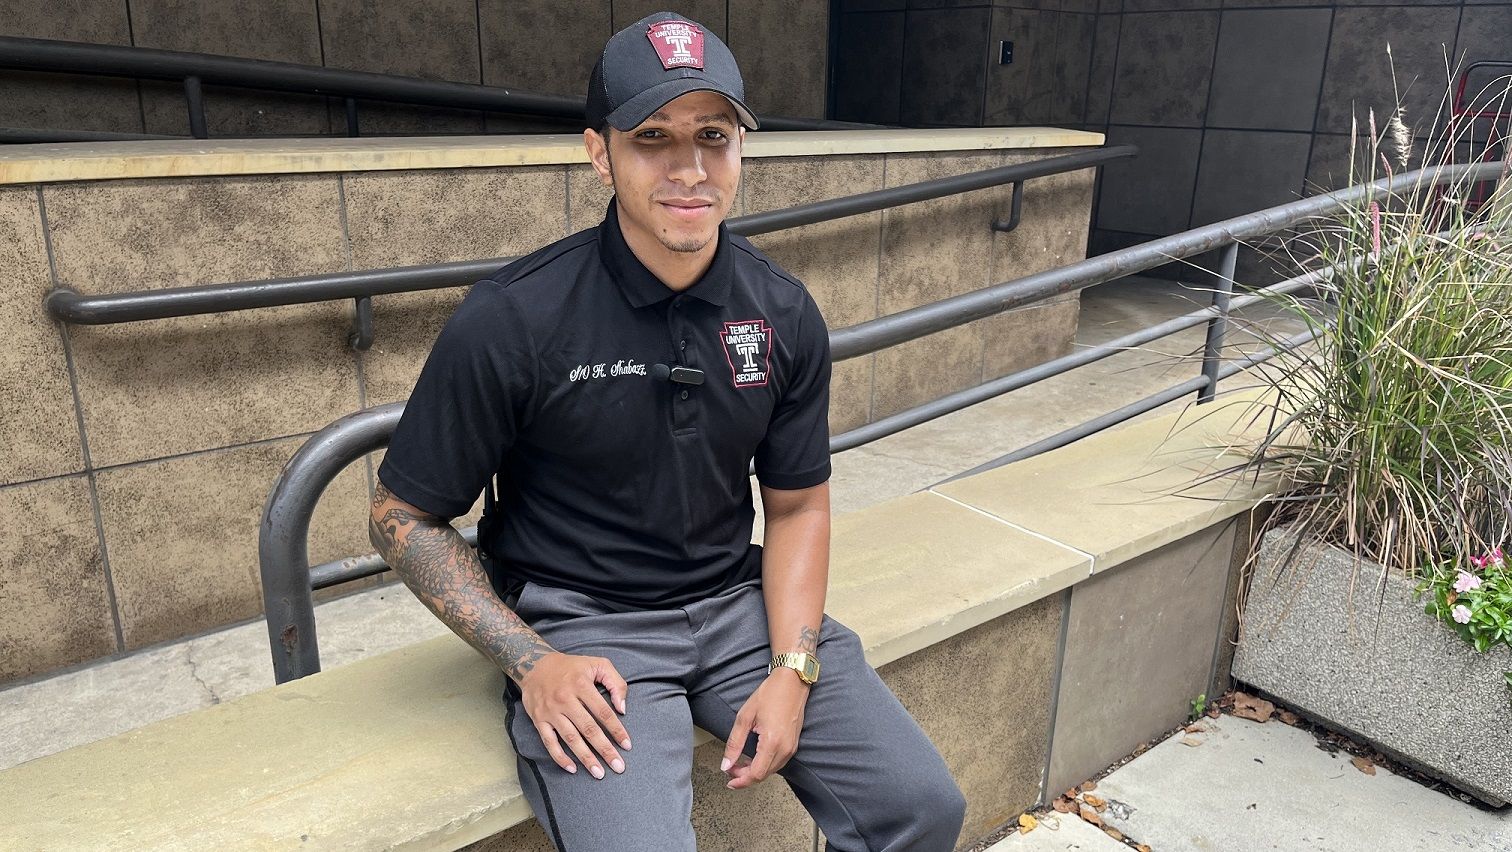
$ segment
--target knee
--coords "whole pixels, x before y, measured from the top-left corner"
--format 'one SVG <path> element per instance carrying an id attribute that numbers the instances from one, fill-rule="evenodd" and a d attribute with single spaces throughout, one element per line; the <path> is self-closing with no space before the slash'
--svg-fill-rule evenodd
<path id="1" fill-rule="evenodd" d="M 935 800 L 933 808 L 939 815 L 941 826 L 951 838 L 957 837 L 963 828 L 967 803 L 963 793 L 953 779 L 947 776 L 934 794 Z"/>
<path id="2" fill-rule="evenodd" d="M 918 826 L 918 837 L 926 840 L 919 848 L 946 850 L 954 848 L 962 830 L 965 818 L 966 800 L 958 785 L 948 773 L 940 773 L 934 779 L 910 791 L 910 807 L 922 824 Z"/>

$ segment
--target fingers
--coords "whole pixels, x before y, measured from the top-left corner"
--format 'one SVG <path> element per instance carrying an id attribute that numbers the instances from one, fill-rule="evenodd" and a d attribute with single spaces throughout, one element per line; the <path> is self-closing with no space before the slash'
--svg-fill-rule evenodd
<path id="1" fill-rule="evenodd" d="M 618 718 L 598 690 L 592 690 L 590 695 L 584 697 L 583 702 L 605 732 L 625 749 L 630 749 L 631 743 L 628 733 Z M 627 684 L 606 660 L 602 660 L 603 668 L 596 669 L 594 676 L 595 682 L 605 684 L 620 713 L 624 713 Z"/>
<path id="2" fill-rule="evenodd" d="M 750 733 L 754 718 L 754 713 L 748 711 L 749 701 L 737 715 L 730 734 L 727 740 L 720 769 L 728 772 L 741 756 L 743 747 Z"/>
<path id="3" fill-rule="evenodd" d="M 576 774 L 577 769 L 576 764 L 566 754 L 562 748 L 555 730 L 551 725 L 536 722 L 535 727 L 544 745 L 554 762 L 565 771 Z"/>
<path id="4" fill-rule="evenodd" d="M 741 789 L 764 781 L 778 768 L 785 764 L 791 756 L 793 749 L 774 741 L 770 735 L 759 735 L 756 756 L 746 765 L 734 767 L 729 773 L 733 778 L 726 784 L 729 789 Z M 782 756 L 780 762 L 776 761 L 778 755 Z"/>
<path id="5" fill-rule="evenodd" d="M 551 726 L 566 748 L 589 772 L 595 779 L 603 779 L 604 769 L 594 751 L 594 746 L 582 732 L 580 725 L 598 730 L 587 714 L 579 709 L 582 718 L 578 719 L 568 715 L 559 715 L 553 719 Z M 598 737 L 602 738 L 601 730 Z"/>
<path id="6" fill-rule="evenodd" d="M 627 683 L 608 659 L 599 659 L 595 672 L 595 680 L 606 686 L 614 702 L 615 707 L 620 714 L 626 714 Z M 624 747 L 629 748 L 628 738 L 622 733 L 617 734 L 611 729 L 610 734 L 623 741 Z"/>
<path id="7" fill-rule="evenodd" d="M 625 765 L 619 754 L 592 713 L 580 705 L 576 710 L 568 712 L 568 716 L 587 745 L 595 753 L 592 764 L 584 763 L 595 778 L 602 778 L 604 771 L 596 758 L 601 757 L 605 763 L 617 773 L 624 773 Z M 594 700 L 603 705 L 602 699 L 595 693 Z"/>

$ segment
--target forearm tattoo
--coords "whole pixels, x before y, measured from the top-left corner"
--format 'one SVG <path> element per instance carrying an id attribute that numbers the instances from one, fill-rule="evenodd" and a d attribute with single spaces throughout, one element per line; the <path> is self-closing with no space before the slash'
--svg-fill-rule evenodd
<path id="1" fill-rule="evenodd" d="M 819 637 L 819 632 L 806 625 L 802 627 L 798 644 L 799 650 L 811 654 L 816 654 Z"/>
<path id="2" fill-rule="evenodd" d="M 532 670 L 537 661 L 554 650 L 499 599 L 491 586 L 474 551 L 451 525 L 433 516 L 415 513 L 395 505 L 383 508 L 394 496 L 380 481 L 375 490 L 369 521 L 369 539 L 378 552 L 414 594 L 454 632 L 501 667 L 517 683 Z"/>

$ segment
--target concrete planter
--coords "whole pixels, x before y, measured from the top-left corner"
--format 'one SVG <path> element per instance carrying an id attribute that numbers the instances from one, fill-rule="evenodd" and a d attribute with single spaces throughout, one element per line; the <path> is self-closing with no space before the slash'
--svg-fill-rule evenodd
<path id="1" fill-rule="evenodd" d="M 1356 561 L 1347 551 L 1313 541 L 1304 542 L 1289 567 L 1278 572 L 1278 565 L 1298 540 L 1294 530 L 1281 526 L 1264 534 L 1245 606 L 1233 674 L 1238 679 L 1346 732 L 1371 742 L 1385 752 L 1496 806 L 1512 801 L 1512 699 L 1502 674 L 1512 670 L 1512 653 L 1505 646 L 1480 655 L 1422 609 L 1411 581 L 1390 573 L 1382 590 L 1379 565 L 1361 564 L 1351 605 L 1349 580 Z"/>

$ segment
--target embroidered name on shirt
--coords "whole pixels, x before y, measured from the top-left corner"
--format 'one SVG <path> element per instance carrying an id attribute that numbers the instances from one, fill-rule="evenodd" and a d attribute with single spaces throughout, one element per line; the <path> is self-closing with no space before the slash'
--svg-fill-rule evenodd
<path id="1" fill-rule="evenodd" d="M 571 370 L 568 377 L 570 382 L 578 382 L 587 380 L 628 375 L 647 376 L 647 364 L 634 362 L 633 359 L 621 359 L 612 364 L 604 363 L 579 365 Z"/>
<path id="2" fill-rule="evenodd" d="M 728 361 L 731 367 L 734 386 L 738 388 L 763 386 L 768 383 L 771 342 L 773 331 L 762 319 L 724 323 L 721 338 Z"/>

